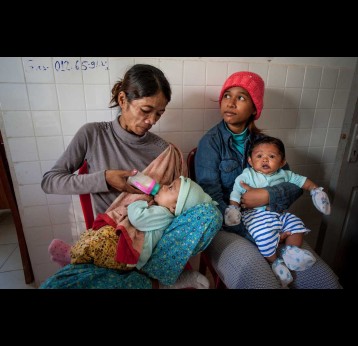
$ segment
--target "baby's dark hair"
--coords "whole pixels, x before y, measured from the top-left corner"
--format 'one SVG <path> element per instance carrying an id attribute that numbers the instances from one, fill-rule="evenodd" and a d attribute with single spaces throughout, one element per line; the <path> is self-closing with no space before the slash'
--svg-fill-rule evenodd
<path id="1" fill-rule="evenodd" d="M 135 64 L 126 72 L 122 80 L 117 82 L 112 89 L 112 97 L 110 103 L 111 104 L 110 108 L 119 106 L 118 101 L 118 95 L 122 90 L 126 95 L 128 102 L 145 97 L 151 97 L 161 91 L 169 103 L 171 99 L 171 88 L 167 79 L 162 71 L 154 66 L 145 64 Z"/>
<path id="2" fill-rule="evenodd" d="M 248 152 L 248 156 L 249 154 L 250 158 L 255 147 L 262 144 L 271 144 L 276 146 L 283 160 L 285 159 L 285 148 L 283 143 L 280 139 L 273 137 L 268 136 L 264 136 L 254 141 L 254 142 Z"/>

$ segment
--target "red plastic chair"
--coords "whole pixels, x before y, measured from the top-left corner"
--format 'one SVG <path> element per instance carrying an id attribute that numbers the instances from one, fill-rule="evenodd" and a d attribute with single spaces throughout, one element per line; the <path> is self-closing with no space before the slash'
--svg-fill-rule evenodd
<path id="1" fill-rule="evenodd" d="M 208 269 L 212 276 L 214 281 L 215 287 L 217 289 L 221 289 L 226 288 L 226 286 L 222 281 L 216 272 L 212 265 L 208 254 L 206 250 L 202 251 L 200 257 L 199 271 L 201 274 L 206 275 L 206 273 L 207 269 Z M 195 166 L 194 164 L 195 156 L 197 149 L 198 148 L 193 148 L 189 153 L 187 157 L 188 177 L 195 181 L 196 177 L 195 172 Z"/>
<path id="2" fill-rule="evenodd" d="M 92 227 L 94 220 L 91 198 L 90 194 L 81 194 L 79 196 L 82 209 L 86 226 L 86 230 L 87 229 L 93 228 Z M 78 174 L 88 174 L 87 161 L 84 161 L 83 165 L 79 168 Z"/>

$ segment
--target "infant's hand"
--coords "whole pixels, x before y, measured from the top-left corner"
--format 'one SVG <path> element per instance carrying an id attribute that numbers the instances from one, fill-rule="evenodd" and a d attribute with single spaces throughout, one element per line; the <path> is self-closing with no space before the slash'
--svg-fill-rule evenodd
<path id="1" fill-rule="evenodd" d="M 225 221 L 225 225 L 230 226 L 232 226 L 240 224 L 241 220 L 241 215 L 240 208 L 237 206 L 231 205 L 225 209 L 225 214 L 224 219 Z"/>
<path id="2" fill-rule="evenodd" d="M 313 189 L 310 192 L 311 197 L 312 195 L 312 200 L 315 207 L 321 212 L 326 215 L 329 215 L 331 212 L 331 207 L 329 199 L 327 194 L 323 191 L 323 187 L 320 187 Z"/>

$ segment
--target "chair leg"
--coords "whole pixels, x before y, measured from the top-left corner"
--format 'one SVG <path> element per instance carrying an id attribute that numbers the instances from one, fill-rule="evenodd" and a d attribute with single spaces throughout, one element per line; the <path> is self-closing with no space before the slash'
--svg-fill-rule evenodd
<path id="1" fill-rule="evenodd" d="M 206 275 L 206 273 L 207 269 L 208 269 L 212 276 L 214 281 L 215 287 L 217 289 L 225 289 L 226 287 L 216 272 L 212 265 L 209 257 L 205 251 L 204 250 L 201 254 L 200 259 L 199 272 L 204 275 Z"/>
<path id="2" fill-rule="evenodd" d="M 221 277 L 217 276 L 216 283 L 216 289 L 227 289 L 226 285 L 223 282 L 220 278 Z"/>
<path id="3" fill-rule="evenodd" d="M 206 275 L 206 271 L 208 266 L 207 265 L 206 261 L 207 261 L 206 257 L 206 253 L 205 255 L 203 251 L 200 255 L 199 270 L 200 273 L 204 275 Z"/>
<path id="4" fill-rule="evenodd" d="M 192 270 L 193 269 L 190 263 L 188 262 L 187 262 L 184 268 L 186 270 Z"/>

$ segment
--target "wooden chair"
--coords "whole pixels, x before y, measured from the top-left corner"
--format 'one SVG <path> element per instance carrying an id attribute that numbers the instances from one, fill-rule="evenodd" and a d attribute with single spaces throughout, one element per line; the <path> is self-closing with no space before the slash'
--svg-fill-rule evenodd
<path id="1" fill-rule="evenodd" d="M 208 269 L 213 278 L 215 287 L 217 289 L 221 289 L 226 288 L 225 284 L 222 281 L 216 272 L 212 265 L 209 257 L 206 251 L 204 249 L 203 253 L 202 251 L 200 257 L 199 272 L 205 276 Z M 195 160 L 195 156 L 197 149 L 198 148 L 193 148 L 189 153 L 187 157 L 188 177 L 195 181 L 196 180 L 194 160 Z"/>

